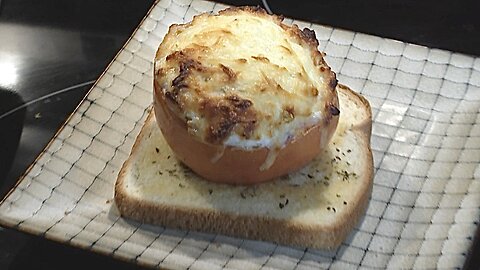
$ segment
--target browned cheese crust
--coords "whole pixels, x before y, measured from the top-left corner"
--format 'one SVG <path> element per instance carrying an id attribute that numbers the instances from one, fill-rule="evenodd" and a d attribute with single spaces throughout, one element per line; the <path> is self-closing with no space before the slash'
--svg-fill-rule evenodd
<path id="1" fill-rule="evenodd" d="M 307 28 L 300 30 L 297 25 L 290 26 L 283 24 L 281 17 L 267 14 L 263 9 L 251 7 L 237 7 L 220 11 L 217 16 L 238 16 L 248 14 L 254 19 L 259 18 L 270 21 L 282 28 L 285 33 L 285 40 L 289 39 L 304 48 L 323 80 L 321 89 L 308 81 L 311 77 L 305 69 L 301 70 L 294 79 L 306 83 L 302 89 L 287 89 L 275 80 L 276 74 L 286 75 L 293 70 L 274 63 L 275 59 L 268 55 L 253 55 L 242 57 L 232 54 L 233 59 L 222 60 L 221 56 L 215 55 L 215 50 L 228 46 L 230 42 L 236 42 L 239 37 L 235 35 L 225 27 L 217 26 L 208 26 L 212 29 L 192 36 L 192 40 L 183 40 L 182 35 L 189 29 L 202 23 L 210 15 L 204 14 L 195 17 L 192 22 L 185 24 L 175 24 L 171 26 L 156 54 L 156 61 L 155 86 L 160 99 L 164 99 L 169 109 L 184 122 L 192 135 L 207 143 L 220 145 L 233 133 L 244 139 L 259 140 L 264 131 L 257 130 L 264 127 L 261 123 L 270 122 L 266 130 L 273 130 L 299 117 L 308 117 L 312 112 L 312 108 L 301 108 L 298 101 L 283 105 L 282 120 L 274 119 L 256 98 L 260 96 L 294 100 L 300 95 L 314 100 L 321 90 L 325 105 L 323 112 L 323 121 L 328 122 L 340 113 L 335 89 L 337 82 L 335 74 L 325 62 L 322 53 L 317 50 L 318 42 L 313 31 Z M 257 68 L 263 78 L 256 82 L 254 89 L 242 89 L 245 69 Z M 284 57 L 292 57 L 296 55 L 291 46 L 281 45 Z M 208 46 L 201 41 L 211 39 L 217 41 Z M 201 124 L 194 120 L 196 115 L 206 122 Z M 185 46 L 176 44 L 181 42 L 190 43 Z M 221 59 L 212 62 L 211 57 Z M 243 90 L 250 93 L 244 95 Z"/>

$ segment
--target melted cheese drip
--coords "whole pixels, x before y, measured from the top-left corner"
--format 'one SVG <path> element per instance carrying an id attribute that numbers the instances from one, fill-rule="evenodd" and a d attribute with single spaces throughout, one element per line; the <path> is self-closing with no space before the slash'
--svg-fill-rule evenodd
<path id="1" fill-rule="evenodd" d="M 219 146 L 216 151 L 214 155 L 211 159 L 212 164 L 213 163 L 216 163 L 223 155 L 225 150 L 225 146 Z"/>
<path id="2" fill-rule="evenodd" d="M 201 97 L 218 98 L 234 95 L 251 101 L 258 119 L 252 136 L 245 138 L 233 132 L 223 141 L 224 145 L 248 149 L 263 147 L 271 149 L 263 167 L 268 168 L 275 159 L 276 151 L 271 150 L 282 148 L 287 141 L 306 129 L 322 121 L 327 78 L 314 63 L 310 47 L 299 42 L 298 38 L 288 32 L 268 17 L 256 16 L 246 12 L 237 12 L 220 16 L 197 16 L 191 24 L 177 26 L 172 28 L 160 47 L 155 66 L 157 71 L 160 67 L 164 72 L 161 78 L 157 77 L 166 87 L 165 92 L 170 90 L 171 83 L 179 74 L 178 63 L 175 65 L 166 60 L 167 56 L 178 51 L 189 51 L 191 57 L 206 67 L 219 72 L 207 74 L 194 73 L 195 86 L 181 91 L 182 100 L 185 104 L 184 116 L 188 116 L 189 121 L 188 125 L 194 135 L 204 138 L 209 124 L 200 114 L 198 102 L 200 98 L 197 91 L 201 91 Z M 221 64 L 234 72 L 236 78 L 230 81 L 220 68 Z M 294 119 L 285 119 L 284 111 L 287 106 L 294 108 Z M 219 159 L 218 154 L 211 159 L 213 163 Z"/>
<path id="3" fill-rule="evenodd" d="M 260 171 L 264 171 L 270 168 L 273 164 L 277 157 L 280 150 L 281 149 L 275 148 L 270 148 L 268 152 L 267 156 L 264 162 L 260 167 Z"/>

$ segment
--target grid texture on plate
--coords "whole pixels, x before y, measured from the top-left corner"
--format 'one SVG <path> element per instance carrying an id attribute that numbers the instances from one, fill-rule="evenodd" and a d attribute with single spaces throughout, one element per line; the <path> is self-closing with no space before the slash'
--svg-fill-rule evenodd
<path id="1" fill-rule="evenodd" d="M 320 49 L 327 53 L 327 62 L 338 75 L 339 81 L 362 93 L 371 103 L 374 117 L 372 143 L 375 165 L 375 176 L 372 198 L 365 217 L 338 250 L 331 252 L 308 249 L 296 249 L 265 242 L 239 239 L 224 236 L 174 230 L 122 220 L 112 203 L 114 185 L 119 169 L 126 158 L 141 127 L 152 99 L 152 62 L 155 51 L 171 24 L 187 21 L 200 12 L 215 12 L 226 7 L 212 2 L 184 0 L 162 0 L 156 3 L 129 41 L 95 85 L 79 108 L 21 181 L 0 206 L 0 219 L 2 224 L 52 239 L 145 265 L 176 269 L 213 269 L 228 268 L 255 269 L 286 268 L 290 269 L 347 268 L 461 268 L 464 262 L 478 223 L 480 212 L 480 59 L 454 53 L 287 19 L 286 22 L 314 29 L 320 42 Z"/>

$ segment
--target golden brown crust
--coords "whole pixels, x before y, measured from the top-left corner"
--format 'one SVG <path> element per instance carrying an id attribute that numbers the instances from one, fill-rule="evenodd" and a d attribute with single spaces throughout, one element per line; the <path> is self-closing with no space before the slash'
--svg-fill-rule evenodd
<path id="1" fill-rule="evenodd" d="M 246 12 L 260 17 L 269 18 L 273 19 L 277 24 L 297 38 L 297 40 L 303 44 L 307 45 L 311 48 L 312 58 L 316 60 L 316 64 L 320 66 L 319 68 L 323 68 L 322 71 L 326 70 L 330 71 L 330 68 L 324 60 L 324 56 L 317 48 L 319 44 L 314 31 L 308 28 L 305 28 L 302 30 L 295 24 L 291 26 L 283 24 L 283 17 L 278 15 L 270 15 L 263 9 L 259 7 L 243 6 L 245 7 L 236 7 L 228 8 L 219 12 L 219 15 L 226 14 L 235 14 L 239 12 Z M 336 86 L 335 74 L 331 72 L 331 77 L 330 81 L 335 81 L 335 85 L 330 84 L 333 86 L 332 90 L 334 90 Z M 291 50 L 285 47 L 283 47 L 288 51 Z"/>
<path id="2" fill-rule="evenodd" d="M 279 26 L 284 30 L 288 39 L 292 39 L 300 46 L 307 49 L 307 53 L 314 64 L 313 69 L 318 69 L 325 82 L 322 88 L 327 89 L 326 99 L 336 100 L 336 97 L 329 97 L 329 95 L 337 95 L 335 89 L 337 82 L 335 75 L 325 61 L 322 53 L 318 51 L 318 43 L 314 31 L 306 28 L 302 30 L 296 25 L 290 26 L 282 23 L 283 18 L 275 15 L 270 15 L 263 9 L 256 7 L 235 7 L 220 11 L 218 15 L 212 15 L 204 14 L 195 16 L 192 22 L 185 24 L 176 24 L 171 26 L 156 54 L 157 61 L 165 56 L 167 66 L 156 66 L 155 80 L 168 77 L 166 74 L 173 69 L 177 70 L 176 76 L 171 81 L 166 81 L 156 86 L 163 91 L 158 91 L 158 95 L 164 95 L 168 103 L 168 107 L 181 119 L 186 122 L 188 128 L 192 126 L 188 124 L 187 110 L 194 110 L 189 102 L 193 99 L 201 100 L 205 104 L 215 104 L 220 102 L 217 98 L 205 93 L 204 89 L 208 86 L 207 79 L 220 80 L 219 84 L 214 85 L 217 89 L 224 88 L 235 88 L 234 84 L 238 84 L 238 75 L 242 73 L 242 69 L 248 68 L 248 61 L 255 60 L 261 62 L 274 70 L 283 70 L 284 74 L 289 72 L 284 66 L 278 65 L 269 60 L 268 55 L 251 55 L 249 59 L 239 58 L 234 62 L 244 67 L 232 67 L 225 63 L 221 63 L 212 66 L 205 62 L 212 48 L 193 42 L 184 48 L 173 49 L 165 44 L 173 44 L 179 35 L 192 26 L 206 18 L 220 16 L 235 16 L 241 14 L 247 14 L 251 16 L 265 19 Z M 253 134 L 261 122 L 267 122 L 270 116 L 254 111 L 262 109 L 262 105 L 258 104 L 255 100 L 249 100 L 254 103 L 249 110 L 249 116 L 255 115 L 255 125 L 251 124 L 254 120 L 249 117 L 248 132 L 244 133 L 243 121 L 237 121 L 237 116 L 233 114 L 230 120 L 225 118 L 231 114 L 224 114 L 225 121 L 220 121 L 224 125 L 209 122 L 206 128 L 196 126 L 192 128 L 196 136 L 213 144 L 221 145 L 229 135 L 234 134 L 245 137 L 249 133 Z M 264 79 L 264 85 L 260 85 L 255 91 L 263 92 L 267 89 L 277 90 L 290 98 L 292 89 L 285 89 L 282 85 L 275 81 L 275 77 L 270 74 L 266 74 L 259 70 Z M 229 31 L 220 27 L 210 26 L 208 31 L 202 32 L 198 35 L 213 35 L 217 40 L 214 44 L 221 46 L 224 36 L 235 40 L 242 37 L 236 37 Z M 312 86 L 307 86 L 306 92 L 311 93 L 312 100 L 318 96 L 319 88 Z M 313 76 L 308 76 L 304 67 L 299 74 L 306 82 L 311 77 L 320 77 L 317 73 Z M 289 55 L 293 54 L 292 47 L 279 45 Z M 277 129 L 282 123 L 273 122 L 270 129 Z M 327 118 L 332 118 L 331 110 L 326 109 Z M 303 111 L 300 115 L 307 117 L 307 112 Z M 163 55 L 164 51 L 169 51 L 169 55 Z M 218 74 L 222 74 L 221 79 L 217 78 Z M 329 119 L 325 119 L 324 123 L 329 123 Z"/>
<path id="3" fill-rule="evenodd" d="M 365 150 L 365 174 L 361 176 L 361 181 L 365 184 L 354 194 L 349 194 L 349 208 L 336 217 L 336 221 L 328 225 L 315 226 L 308 224 L 300 224 L 291 222 L 287 219 L 278 219 L 267 216 L 236 215 L 219 211 L 215 208 L 205 209 L 174 206 L 167 206 L 154 203 L 141 197 L 135 197 L 128 191 L 125 182 L 131 169 L 132 163 L 138 153 L 139 144 L 147 135 L 142 129 L 132 149 L 131 157 L 124 164 L 119 174 L 115 188 L 115 202 L 122 216 L 143 222 L 161 225 L 173 228 L 204 231 L 260 240 L 265 240 L 287 245 L 325 249 L 333 249 L 339 246 L 363 215 L 368 204 L 373 184 L 373 158 L 369 143 L 371 134 L 372 115 L 368 101 L 345 86 L 339 85 L 338 90 L 365 112 L 366 116 L 361 123 L 356 123 L 352 128 Z M 149 114 L 146 122 L 152 121 L 153 114 Z"/>

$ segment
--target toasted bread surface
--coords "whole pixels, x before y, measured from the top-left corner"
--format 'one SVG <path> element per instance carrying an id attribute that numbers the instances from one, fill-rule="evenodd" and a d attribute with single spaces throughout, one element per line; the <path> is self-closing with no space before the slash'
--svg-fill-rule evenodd
<path id="1" fill-rule="evenodd" d="M 373 173 L 373 160 L 370 148 L 370 140 L 372 120 L 370 107 L 367 100 L 346 87 L 339 84 L 337 88 L 342 112 L 336 132 L 325 151 L 302 169 L 298 171 L 269 182 L 252 186 L 235 186 L 209 182 L 202 179 L 177 160 L 162 136 L 152 112 L 148 117 L 134 145 L 130 156 L 120 171 L 115 188 L 115 202 L 122 216 L 144 222 L 176 228 L 209 232 L 253 239 L 271 241 L 279 244 L 326 249 L 332 249 L 339 246 L 364 213 L 371 193 Z"/>

